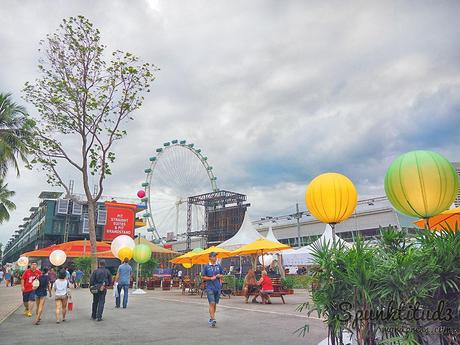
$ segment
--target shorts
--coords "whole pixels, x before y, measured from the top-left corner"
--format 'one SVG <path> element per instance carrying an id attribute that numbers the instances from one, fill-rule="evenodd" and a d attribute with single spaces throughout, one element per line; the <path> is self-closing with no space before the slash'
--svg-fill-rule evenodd
<path id="1" fill-rule="evenodd" d="M 207 288 L 206 293 L 207 291 L 207 297 L 209 304 L 217 304 L 219 303 L 220 295 L 221 291 L 219 290 L 208 290 Z"/>
<path id="2" fill-rule="evenodd" d="M 266 294 L 275 292 L 272 290 L 260 290 L 260 291 L 263 295 L 265 293 Z"/>
<path id="3" fill-rule="evenodd" d="M 31 290 L 33 291 L 26 292 L 23 292 L 23 302 L 35 301 L 35 291 Z"/>
<path id="4" fill-rule="evenodd" d="M 59 295 L 55 296 L 55 300 L 66 300 L 68 298 L 67 294 L 65 295 Z"/>
<path id="5" fill-rule="evenodd" d="M 45 290 L 36 290 L 35 292 L 35 296 L 38 298 L 45 297 L 47 296 L 47 291 Z"/>

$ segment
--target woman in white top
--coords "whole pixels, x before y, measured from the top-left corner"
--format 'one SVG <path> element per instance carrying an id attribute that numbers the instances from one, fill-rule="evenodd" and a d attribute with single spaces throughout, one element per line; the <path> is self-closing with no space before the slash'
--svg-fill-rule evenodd
<path id="1" fill-rule="evenodd" d="M 66 271 L 63 269 L 61 269 L 58 274 L 58 279 L 54 282 L 53 288 L 55 291 L 56 315 L 56 323 L 60 324 L 60 315 L 62 310 L 62 321 L 65 322 L 69 289 L 69 283 L 66 277 Z"/>

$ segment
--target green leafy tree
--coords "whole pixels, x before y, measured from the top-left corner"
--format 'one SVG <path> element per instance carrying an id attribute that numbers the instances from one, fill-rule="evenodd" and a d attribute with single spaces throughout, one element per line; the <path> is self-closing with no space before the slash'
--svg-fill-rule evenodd
<path id="1" fill-rule="evenodd" d="M 10 212 L 15 209 L 16 209 L 16 205 L 10 200 L 15 194 L 15 192 L 13 191 L 8 190 L 8 184 L 5 184 L 1 178 L 0 180 L 0 223 L 4 223 L 2 222 L 7 221 L 10 219 Z"/>
<path id="2" fill-rule="evenodd" d="M 27 164 L 27 160 L 26 156 L 29 150 L 28 146 L 30 129 L 34 126 L 34 122 L 28 118 L 25 108 L 13 102 L 10 94 L 0 93 L 0 177 L 4 178 L 8 170 L 9 166 L 13 166 L 16 171 L 17 175 L 19 175 L 19 165 L 18 158 Z"/>
<path id="3" fill-rule="evenodd" d="M 142 106 L 145 92 L 149 92 L 149 87 L 154 78 L 155 67 L 147 63 L 141 63 L 135 55 L 116 50 L 107 60 L 106 46 L 101 43 L 99 30 L 84 16 L 65 18 L 56 33 L 47 35 L 46 39 L 40 42 L 42 55 L 38 66 L 41 76 L 32 83 L 26 83 L 24 90 L 25 99 L 34 105 L 39 114 L 34 132 L 34 143 L 32 150 L 34 155 L 33 164 L 38 164 L 46 173 L 50 184 L 62 187 L 71 199 L 69 187 L 63 179 L 62 170 L 69 174 L 69 168 L 80 175 L 88 209 L 89 234 L 94 268 L 96 264 L 96 245 L 95 216 L 96 204 L 103 192 L 105 179 L 112 174 L 111 165 L 115 161 L 114 143 L 126 136 L 126 123 L 133 118 L 131 114 Z M 95 176 L 98 189 L 95 192 L 89 178 Z"/>
<path id="4" fill-rule="evenodd" d="M 150 259 L 150 260 L 145 263 L 141 264 L 140 265 L 140 270 L 142 277 L 151 277 L 155 269 L 158 268 L 159 264 L 159 262 L 157 259 L 153 258 Z"/>
<path id="5" fill-rule="evenodd" d="M 78 257 L 74 259 L 74 262 L 75 266 L 83 272 L 83 283 L 88 283 L 90 278 L 91 268 L 92 258 L 87 256 L 81 256 L 83 257 Z"/>

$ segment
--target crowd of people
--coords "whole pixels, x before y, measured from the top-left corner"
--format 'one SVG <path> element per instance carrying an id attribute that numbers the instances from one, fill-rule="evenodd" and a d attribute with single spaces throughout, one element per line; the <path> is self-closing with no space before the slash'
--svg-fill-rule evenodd
<path id="1" fill-rule="evenodd" d="M 0 286 L 4 285 L 2 284 L 4 283 L 6 287 L 12 287 L 15 285 L 15 281 L 17 281 L 21 278 L 19 272 L 15 271 L 14 270 L 0 267 Z"/>
<path id="2" fill-rule="evenodd" d="M 54 298 L 56 323 L 66 322 L 67 310 L 71 310 L 72 301 L 71 288 L 81 288 L 83 273 L 80 269 L 70 271 L 66 268 L 61 268 L 56 272 L 54 268 L 43 268 L 39 270 L 35 261 L 31 261 L 29 266 L 20 277 L 20 281 L 24 306 L 24 315 L 32 318 L 35 306 L 35 314 L 34 325 L 40 324 L 47 297 Z M 91 314 L 91 320 L 102 321 L 107 290 L 113 283 L 116 308 L 127 308 L 128 302 L 128 291 L 132 277 L 132 269 L 127 258 L 119 266 L 114 279 L 110 272 L 105 266 L 105 260 L 101 259 L 98 263 L 98 268 L 93 271 L 89 280 L 90 291 L 93 295 Z M 209 264 L 203 266 L 201 273 L 201 278 L 205 285 L 209 308 L 209 326 L 216 327 L 216 307 L 219 302 L 222 290 L 223 279 L 226 273 L 222 267 L 217 261 L 217 253 L 209 253 Z M 251 303 L 271 304 L 270 295 L 273 291 L 273 283 L 266 270 L 262 269 L 260 279 L 256 279 L 256 273 L 251 267 L 245 276 L 243 286 L 243 294 L 245 303 L 249 303 L 249 297 L 253 296 Z M 11 271 L 0 270 L 0 284 L 4 279 L 7 286 L 12 286 L 14 282 L 14 277 Z M 182 279 L 182 271 L 177 271 L 177 276 Z M 261 302 L 256 301 L 260 297 Z M 123 292 L 123 299 L 120 297 Z"/>
<path id="3" fill-rule="evenodd" d="M 4 281 L 6 287 L 14 286 L 15 283 L 21 285 L 24 314 L 27 317 L 32 317 L 35 307 L 35 317 L 33 322 L 36 326 L 40 324 L 47 297 L 54 298 L 56 322 L 58 324 L 66 321 L 67 311 L 73 307 L 71 291 L 71 287 L 75 288 L 80 288 L 82 283 L 83 273 L 80 269 L 70 270 L 67 268 L 61 268 L 57 270 L 45 267 L 38 269 L 36 261 L 30 261 L 29 265 L 25 271 L 21 272 L 0 268 L 0 287 Z M 122 304 L 123 308 L 127 308 L 128 300 L 128 290 L 132 274 L 132 270 L 127 259 L 120 265 L 114 280 L 112 275 L 108 269 L 106 269 L 104 260 L 99 260 L 99 267 L 92 274 L 90 278 L 90 290 L 93 295 L 91 319 L 101 322 L 104 308 L 107 289 L 114 282 L 115 291 L 117 291 L 115 301 L 117 309 L 121 305 L 121 292 L 124 294 Z"/>

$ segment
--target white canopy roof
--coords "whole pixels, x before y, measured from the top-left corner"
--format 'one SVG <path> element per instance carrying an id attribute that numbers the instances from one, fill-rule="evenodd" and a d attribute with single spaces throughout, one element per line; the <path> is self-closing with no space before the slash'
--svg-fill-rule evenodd
<path id="1" fill-rule="evenodd" d="M 271 241 L 273 242 L 280 243 L 282 243 L 278 241 L 273 232 L 272 227 L 270 224 L 268 231 L 267 236 L 266 234 L 266 239 Z"/>
<path id="2" fill-rule="evenodd" d="M 333 244 L 332 230 L 331 225 L 327 224 L 324 232 L 321 237 L 311 244 L 307 246 L 302 247 L 294 251 L 295 252 L 282 253 L 284 266 L 308 265 L 313 263 L 313 258 L 311 254 L 313 250 L 313 247 L 325 243 L 329 246 Z M 340 238 L 336 235 L 336 242 L 343 244 L 346 248 L 350 247 L 350 244 Z"/>
<path id="3" fill-rule="evenodd" d="M 299 253 L 306 251 L 310 252 L 314 245 L 320 245 L 323 243 L 327 243 L 328 245 L 332 245 L 333 241 L 332 228 L 328 223 L 325 228 L 325 230 L 321 237 L 311 244 L 307 246 L 298 249 L 296 252 Z M 342 239 L 338 236 L 336 236 L 336 242 L 341 244 L 348 248 L 352 245 Z"/>
<path id="4" fill-rule="evenodd" d="M 235 250 L 241 247 L 254 241 L 259 238 L 263 238 L 263 236 L 259 234 L 255 228 L 252 224 L 247 211 L 246 211 L 245 217 L 239 230 L 234 236 L 218 245 L 218 247 L 229 250 Z"/>

